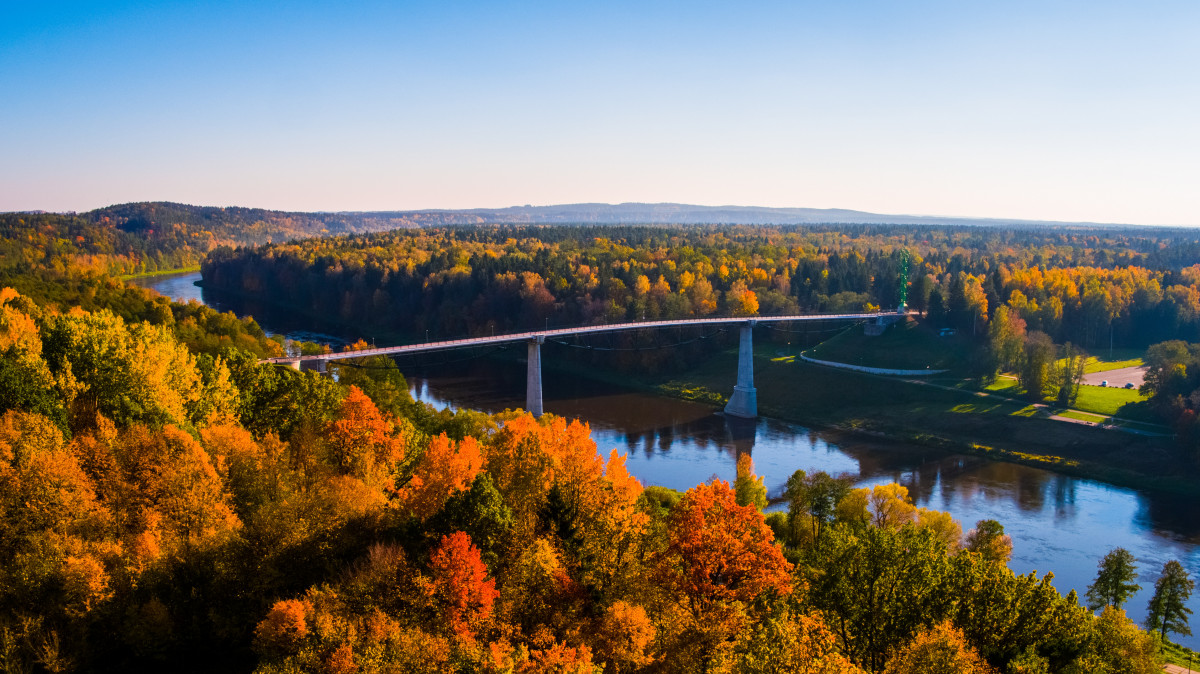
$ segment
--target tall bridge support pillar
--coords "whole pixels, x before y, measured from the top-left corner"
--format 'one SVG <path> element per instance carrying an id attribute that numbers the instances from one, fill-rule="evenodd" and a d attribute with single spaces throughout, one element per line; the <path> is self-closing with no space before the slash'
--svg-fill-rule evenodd
<path id="1" fill-rule="evenodd" d="M 752 332 L 755 322 L 749 321 L 741 327 L 740 336 L 737 382 L 732 395 L 724 409 L 727 415 L 749 419 L 757 417 L 757 402 L 753 376 L 753 353 Z"/>
<path id="2" fill-rule="evenodd" d="M 526 410 L 534 416 L 539 418 L 543 413 L 542 372 L 540 354 L 540 346 L 544 341 L 544 336 L 538 336 L 528 341 L 527 374 L 527 387 Z"/>

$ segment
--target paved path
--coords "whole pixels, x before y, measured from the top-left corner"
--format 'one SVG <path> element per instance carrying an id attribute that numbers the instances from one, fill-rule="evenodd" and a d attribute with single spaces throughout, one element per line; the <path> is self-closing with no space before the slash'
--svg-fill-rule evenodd
<path id="1" fill-rule="evenodd" d="M 1140 387 L 1144 381 L 1146 366 L 1138 366 L 1085 374 L 1083 378 L 1083 384 L 1099 386 L 1102 381 L 1107 381 L 1109 387 L 1124 388 L 1127 383 L 1133 383 L 1134 387 Z"/>
<path id="2" fill-rule="evenodd" d="M 1174 664 L 1167 664 L 1163 666 L 1163 671 L 1169 674 L 1187 674 L 1196 672 L 1197 670 L 1189 668 L 1185 668 Z"/>

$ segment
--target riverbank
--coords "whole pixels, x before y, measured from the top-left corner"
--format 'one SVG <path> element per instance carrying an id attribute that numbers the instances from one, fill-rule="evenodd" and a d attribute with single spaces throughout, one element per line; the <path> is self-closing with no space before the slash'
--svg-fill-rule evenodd
<path id="1" fill-rule="evenodd" d="M 200 265 L 196 265 L 175 269 L 161 270 L 150 272 L 144 272 L 136 274 L 121 275 L 117 277 L 123 281 L 179 274 L 200 272 Z"/>
<path id="2" fill-rule="evenodd" d="M 760 415 L 809 426 L 930 447 L 938 450 L 1047 469 L 1064 474 L 1149 491 L 1193 495 L 1200 480 L 1196 470 L 1177 459 L 1174 441 L 1168 438 L 1141 437 L 1098 427 L 1064 423 L 1023 402 L 976 396 L 974 391 L 921 386 L 898 379 L 823 367 L 806 363 L 777 345 L 763 344 L 756 347 L 755 377 Z M 722 408 L 735 381 L 737 350 L 732 348 L 683 373 L 665 377 L 630 375 L 592 369 L 582 364 L 546 358 L 542 365 L 577 376 Z"/>

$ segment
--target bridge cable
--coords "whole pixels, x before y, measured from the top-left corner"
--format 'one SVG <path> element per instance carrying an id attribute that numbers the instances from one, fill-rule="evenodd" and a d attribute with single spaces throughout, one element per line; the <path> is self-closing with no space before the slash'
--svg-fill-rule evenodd
<path id="1" fill-rule="evenodd" d="M 509 350 L 508 344 L 503 346 L 491 347 L 491 349 L 465 358 L 420 363 L 419 367 L 436 367 L 470 361 L 490 356 L 500 351 Z M 393 369 L 392 367 L 367 365 L 349 362 L 349 359 L 340 359 L 336 361 L 330 361 L 330 364 L 343 365 L 359 369 Z M 359 358 L 368 358 L 378 356 L 383 356 L 395 361 L 397 357 L 409 357 L 423 355 L 422 352 L 408 354 L 401 353 L 395 354 L 378 354 L 362 356 Z M 472 350 L 480 347 L 465 347 Z"/>
<path id="2" fill-rule="evenodd" d="M 681 346 L 712 338 L 717 335 L 728 332 L 726 328 L 722 328 L 713 333 L 688 340 L 683 341 L 672 344 L 668 344 L 649 346 L 642 346 L 629 348 L 611 347 L 602 347 L 587 345 L 574 344 L 562 341 L 552 339 L 548 339 L 546 343 L 552 343 L 568 347 L 588 350 L 616 352 L 617 351 L 637 351 L 654 350 Z"/>
<path id="3" fill-rule="evenodd" d="M 858 326 L 863 325 L 864 321 L 859 321 L 847 326 L 840 326 L 818 330 L 790 330 L 770 324 L 760 324 L 764 328 L 775 331 L 794 334 L 817 334 L 827 332 L 837 332 Z"/>

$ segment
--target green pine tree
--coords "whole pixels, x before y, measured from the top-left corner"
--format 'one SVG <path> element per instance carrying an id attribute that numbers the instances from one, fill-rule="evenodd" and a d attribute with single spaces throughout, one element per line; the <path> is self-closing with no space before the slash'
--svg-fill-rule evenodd
<path id="1" fill-rule="evenodd" d="M 1157 630 L 1165 643 L 1167 631 L 1190 637 L 1192 633 L 1188 624 L 1188 616 L 1193 612 L 1185 604 L 1194 588 L 1194 584 L 1181 564 L 1173 559 L 1164 565 L 1161 577 L 1156 582 L 1154 595 L 1151 599 L 1148 608 L 1148 614 L 1145 625 L 1148 630 Z"/>
<path id="2" fill-rule="evenodd" d="M 1118 547 L 1106 554 L 1099 564 L 1099 571 L 1095 581 L 1087 590 L 1088 608 L 1095 612 L 1109 605 L 1119 608 L 1142 587 L 1134 582 L 1138 576 L 1134 556 L 1126 549 Z"/>

